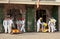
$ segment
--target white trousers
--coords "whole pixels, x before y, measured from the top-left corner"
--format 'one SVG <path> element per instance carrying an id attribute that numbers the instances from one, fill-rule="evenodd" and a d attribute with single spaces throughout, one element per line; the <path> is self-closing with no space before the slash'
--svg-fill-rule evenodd
<path id="1" fill-rule="evenodd" d="M 8 26 L 6 25 L 4 25 L 5 34 L 6 33 L 7 33 Z"/>
<path id="2" fill-rule="evenodd" d="M 50 31 L 53 32 L 56 30 L 54 25 L 48 26 L 49 28 L 49 33 Z"/>
<path id="3" fill-rule="evenodd" d="M 41 31 L 40 30 L 40 24 L 37 23 L 37 32 Z"/>
<path id="4" fill-rule="evenodd" d="M 12 25 L 8 25 L 8 33 L 11 33 L 12 27 Z"/>
<path id="5" fill-rule="evenodd" d="M 21 31 L 25 32 L 25 25 L 22 25 L 21 30 Z"/>
<path id="6" fill-rule="evenodd" d="M 6 25 L 8 26 L 4 26 L 5 33 L 8 33 L 6 32 L 11 33 L 11 25 Z"/>

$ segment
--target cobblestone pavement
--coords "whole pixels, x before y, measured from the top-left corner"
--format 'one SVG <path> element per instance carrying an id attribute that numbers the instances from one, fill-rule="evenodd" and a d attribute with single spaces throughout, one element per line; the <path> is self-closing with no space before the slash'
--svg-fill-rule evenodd
<path id="1" fill-rule="evenodd" d="M 55 32 L 57 33 L 29 33 L 17 34 L 0 34 L 0 39 L 60 39 L 60 32 Z"/>

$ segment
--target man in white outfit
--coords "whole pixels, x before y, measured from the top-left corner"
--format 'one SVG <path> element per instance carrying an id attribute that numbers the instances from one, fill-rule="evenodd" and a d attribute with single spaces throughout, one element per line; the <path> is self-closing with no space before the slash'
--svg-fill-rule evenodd
<path id="1" fill-rule="evenodd" d="M 21 30 L 19 29 L 21 29 L 21 25 L 22 23 L 21 19 L 18 19 L 16 22 L 17 26 L 17 29 Z"/>
<path id="2" fill-rule="evenodd" d="M 21 31 L 26 32 L 25 29 L 25 19 L 23 17 L 22 22 L 22 24 Z"/>
<path id="3" fill-rule="evenodd" d="M 3 20 L 3 24 L 5 31 L 5 33 L 8 33 L 6 32 L 11 33 L 11 29 L 13 21 L 9 18 L 5 18 L 4 22 Z"/>
<path id="4" fill-rule="evenodd" d="M 56 24 L 56 20 L 54 19 L 53 18 L 54 22 L 54 31 L 56 30 L 56 26 L 55 28 Z"/>
<path id="5" fill-rule="evenodd" d="M 11 33 L 12 27 L 13 22 L 12 19 L 8 18 L 8 22 L 7 20 L 8 24 L 8 33 Z"/>
<path id="6" fill-rule="evenodd" d="M 7 19 L 6 17 L 3 21 L 3 25 L 5 32 L 6 34 L 7 32 L 8 27 L 7 23 Z"/>
<path id="7" fill-rule="evenodd" d="M 51 19 L 51 17 L 49 23 L 48 21 L 49 32 L 52 31 L 50 32 L 54 32 L 56 30 L 55 26 L 56 20 L 55 19 Z"/>
<path id="8" fill-rule="evenodd" d="M 40 24 L 43 24 L 41 22 L 42 18 L 39 18 L 37 22 L 37 32 L 41 31 L 40 30 Z"/>

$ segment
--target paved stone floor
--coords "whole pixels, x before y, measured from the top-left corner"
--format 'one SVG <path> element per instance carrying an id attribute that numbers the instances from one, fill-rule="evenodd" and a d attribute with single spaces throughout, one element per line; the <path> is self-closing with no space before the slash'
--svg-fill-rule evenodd
<path id="1" fill-rule="evenodd" d="M 29 33 L 17 34 L 5 34 L 1 33 L 0 35 L 0 39 L 60 39 L 60 32 L 56 32 L 54 33 Z"/>

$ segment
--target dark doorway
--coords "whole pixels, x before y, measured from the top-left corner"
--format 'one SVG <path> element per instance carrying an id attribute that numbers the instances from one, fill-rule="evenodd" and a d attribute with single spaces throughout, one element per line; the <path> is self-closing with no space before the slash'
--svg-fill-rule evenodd
<path id="1" fill-rule="evenodd" d="M 13 9 L 9 9 L 7 12 L 7 15 L 11 15 L 9 16 L 14 18 L 13 21 L 16 29 L 17 27 L 16 20 L 22 18 L 22 14 L 21 14 L 19 9 L 11 8 Z"/>
<path id="2" fill-rule="evenodd" d="M 46 10 L 37 10 L 36 13 L 36 22 L 41 16 L 43 18 L 43 22 L 46 22 Z"/>

